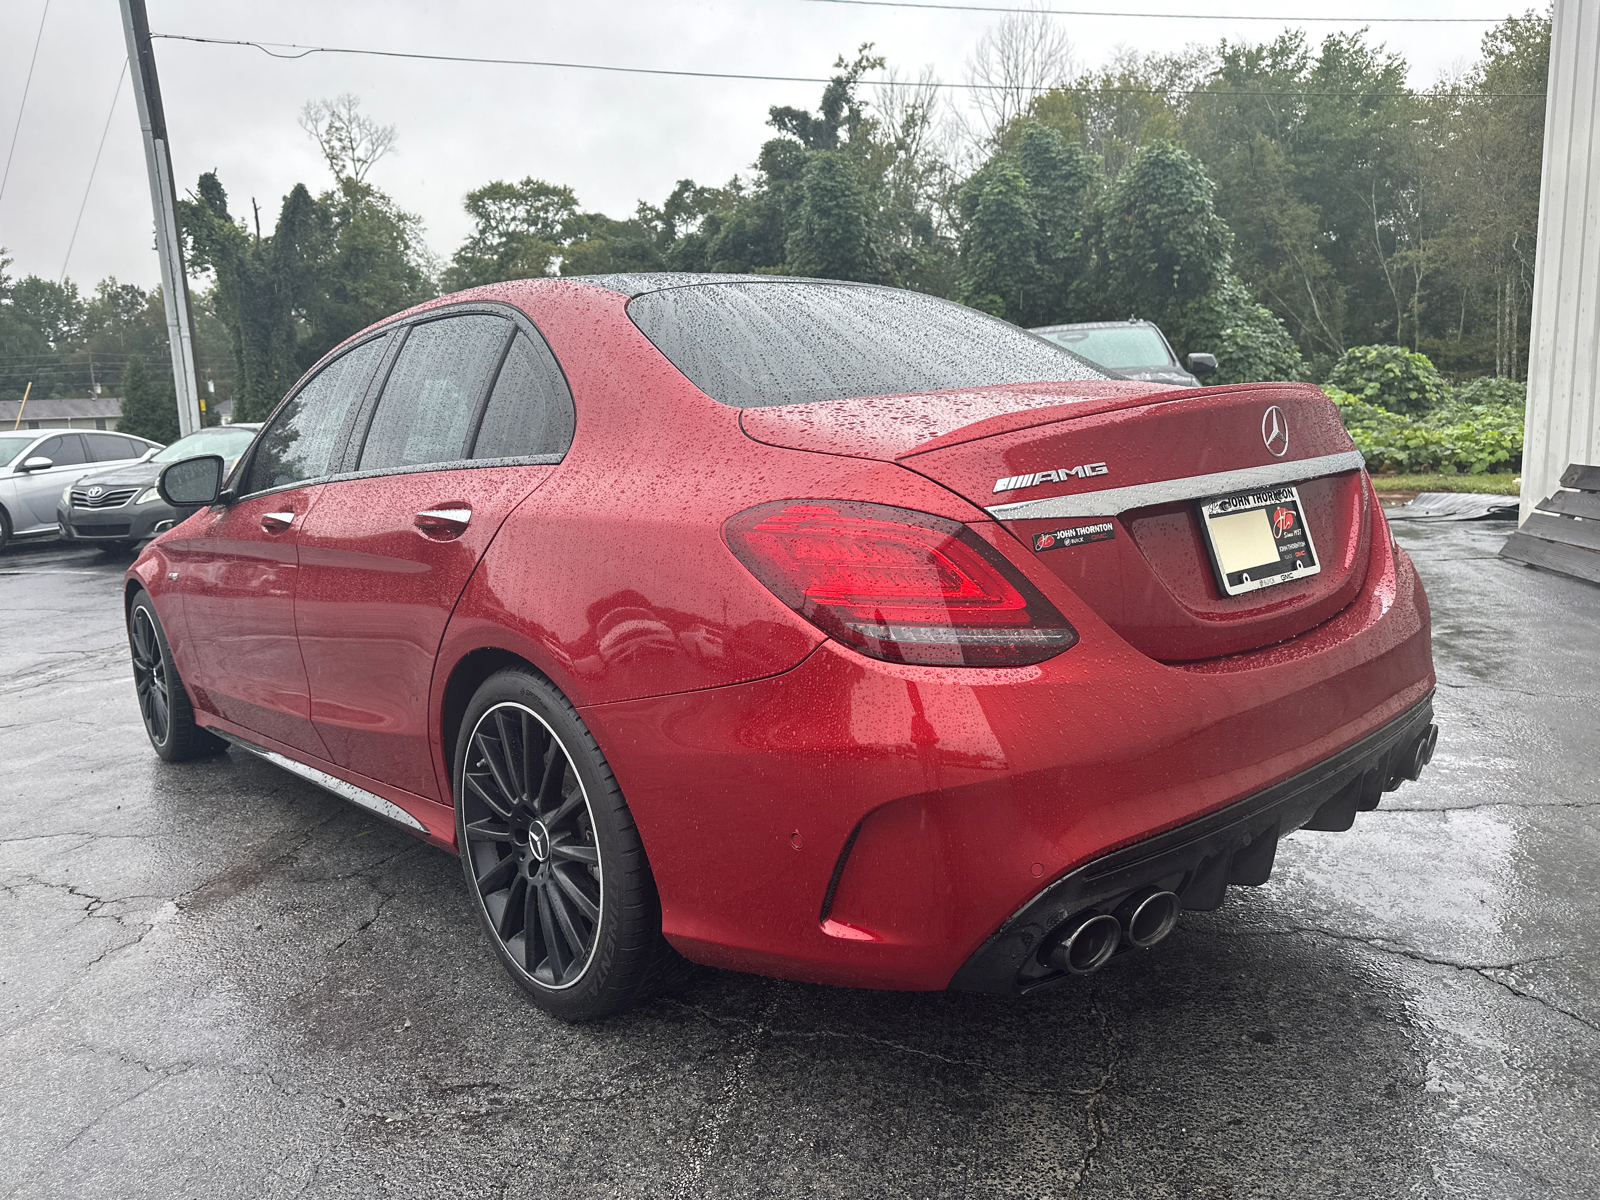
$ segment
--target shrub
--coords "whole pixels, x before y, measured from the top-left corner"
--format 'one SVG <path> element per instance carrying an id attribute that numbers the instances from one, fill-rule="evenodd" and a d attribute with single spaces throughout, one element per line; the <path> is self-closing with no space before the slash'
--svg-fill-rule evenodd
<path id="1" fill-rule="evenodd" d="M 1375 345 L 1352 348 L 1344 353 L 1328 375 L 1325 385 L 1391 411 L 1412 416 L 1422 416 L 1444 401 L 1449 389 L 1427 356 L 1396 346 Z"/>
<path id="2" fill-rule="evenodd" d="M 1370 470 L 1415 473 L 1427 472 L 1481 474 L 1496 470 L 1520 470 L 1523 443 L 1523 418 L 1520 404 L 1446 402 L 1423 419 L 1413 419 L 1331 387 L 1327 391 Z"/>

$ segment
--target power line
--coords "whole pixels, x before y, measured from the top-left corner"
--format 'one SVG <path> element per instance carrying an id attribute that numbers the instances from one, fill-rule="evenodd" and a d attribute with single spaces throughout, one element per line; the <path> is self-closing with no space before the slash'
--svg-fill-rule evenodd
<path id="1" fill-rule="evenodd" d="M 204 44 L 255 48 L 274 58 L 295 60 L 322 53 L 442 62 L 532 67 L 702 79 L 829 84 L 834 78 L 701 71 L 460 55 L 444 55 L 413 52 L 213 38 L 178 34 L 152 34 L 151 38 Z M 1002 84 L 923 82 L 911 80 L 865 79 L 860 82 L 874 86 L 973 91 L 1011 91 L 1056 92 L 1091 96 L 1121 93 L 1174 96 L 1398 98 L 1420 94 L 1408 91 L 1366 91 L 1252 90 L 1200 88 L 1180 89 L 1141 87 L 1071 87 L 1048 85 L 1020 88 Z M 1455 92 L 1450 95 L 1461 98 L 1544 98 L 1544 92 Z"/>
<path id="2" fill-rule="evenodd" d="M 45 0 L 34 47 L 25 83 L 4 172 L 0 177 L 0 198 L 3 198 L 5 187 L 9 177 L 9 172 L 22 121 L 23 115 L 45 23 L 51 0 Z"/>
<path id="3" fill-rule="evenodd" d="M 106 139 L 127 70 L 127 61 L 124 57 L 111 104 L 102 134 L 86 185 L 79 211 L 64 259 L 63 266 L 58 284 L 64 283 L 68 264 L 75 242 Z"/>
<path id="4" fill-rule="evenodd" d="M 1504 18 L 1480 17 L 1392 17 L 1299 16 L 1291 18 L 1275 15 L 1252 15 L 1160 12 L 1117 12 L 1102 10 L 1043 9 L 1035 7 L 971 4 L 927 3 L 917 0 L 803 0 L 803 2 L 845 4 L 861 6 L 943 11 L 1012 13 L 1060 16 L 1219 21 L 1257 21 L 1287 24 L 1304 23 L 1350 23 L 1371 24 L 1394 23 L 1429 24 L 1495 24 Z"/>

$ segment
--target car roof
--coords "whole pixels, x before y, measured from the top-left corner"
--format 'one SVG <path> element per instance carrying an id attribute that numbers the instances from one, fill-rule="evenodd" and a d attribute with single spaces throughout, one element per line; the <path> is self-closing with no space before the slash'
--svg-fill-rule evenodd
<path id="1" fill-rule="evenodd" d="M 876 288 L 880 286 L 844 280 L 756 274 L 667 272 L 629 272 L 582 276 L 563 276 L 564 281 L 597 286 L 632 297 L 655 291 L 708 284 L 751 283 L 778 284 L 800 284 Z"/>
<path id="2" fill-rule="evenodd" d="M 1030 332 L 1036 333 L 1114 328 L 1143 327 L 1160 328 L 1150 321 L 1136 318 L 1130 318 L 1125 320 L 1088 322 L 1057 324 L 1031 328 Z"/>

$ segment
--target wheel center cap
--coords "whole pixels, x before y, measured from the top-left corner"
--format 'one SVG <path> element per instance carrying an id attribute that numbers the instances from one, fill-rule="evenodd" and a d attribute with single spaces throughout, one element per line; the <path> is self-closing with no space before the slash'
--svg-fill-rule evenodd
<path id="1" fill-rule="evenodd" d="M 541 822 L 535 821 L 528 829 L 528 844 L 531 855 L 537 862 L 543 862 L 548 859 L 550 850 L 550 836 L 546 828 Z"/>

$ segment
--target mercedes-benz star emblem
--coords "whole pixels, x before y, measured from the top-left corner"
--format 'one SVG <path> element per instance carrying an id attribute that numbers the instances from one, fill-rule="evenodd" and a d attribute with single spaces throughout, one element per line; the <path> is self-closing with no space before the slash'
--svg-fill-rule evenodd
<path id="1" fill-rule="evenodd" d="M 1282 457 L 1287 451 L 1289 442 L 1286 416 L 1280 408 L 1275 405 L 1267 409 L 1262 420 L 1261 430 L 1264 443 L 1269 452 L 1276 457 Z"/>
<path id="2" fill-rule="evenodd" d="M 529 830 L 529 845 L 533 858 L 539 862 L 543 862 L 548 858 L 550 851 L 550 838 L 545 826 L 540 822 L 535 821 Z"/>

